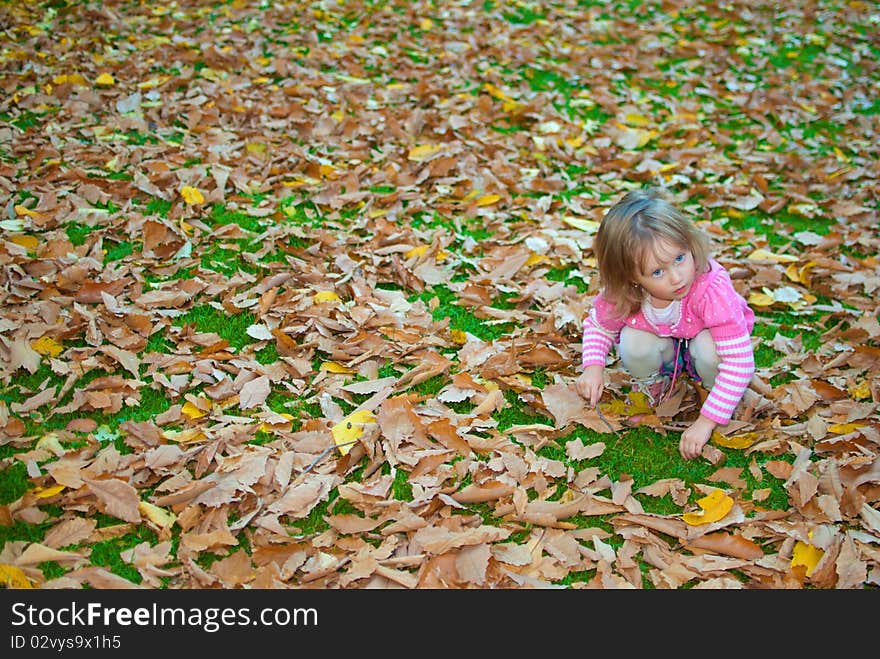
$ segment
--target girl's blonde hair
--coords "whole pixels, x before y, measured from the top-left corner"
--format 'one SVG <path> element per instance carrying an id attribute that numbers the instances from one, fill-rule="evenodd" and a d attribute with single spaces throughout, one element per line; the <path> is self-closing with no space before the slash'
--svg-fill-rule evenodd
<path id="1" fill-rule="evenodd" d="M 635 277 L 644 270 L 648 255 L 653 253 L 658 241 L 663 240 L 679 247 L 688 249 L 693 255 L 697 272 L 707 271 L 710 248 L 707 236 L 668 201 L 662 190 L 654 187 L 642 190 L 632 190 L 607 211 L 600 224 L 593 246 L 597 260 L 604 298 L 613 304 L 615 315 L 625 317 L 638 312 L 644 298 L 644 292 L 636 283 Z"/>

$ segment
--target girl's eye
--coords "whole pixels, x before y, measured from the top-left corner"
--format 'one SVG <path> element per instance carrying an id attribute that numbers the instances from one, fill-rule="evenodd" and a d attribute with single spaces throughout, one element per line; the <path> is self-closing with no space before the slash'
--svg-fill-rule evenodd
<path id="1" fill-rule="evenodd" d="M 657 269 L 651 273 L 651 277 L 658 278 L 662 276 L 662 271 L 661 269 Z"/>
<path id="2" fill-rule="evenodd" d="M 675 262 L 678 263 L 679 263 L 683 262 L 685 258 L 685 254 L 683 253 L 681 254 L 680 254 L 675 258 Z"/>

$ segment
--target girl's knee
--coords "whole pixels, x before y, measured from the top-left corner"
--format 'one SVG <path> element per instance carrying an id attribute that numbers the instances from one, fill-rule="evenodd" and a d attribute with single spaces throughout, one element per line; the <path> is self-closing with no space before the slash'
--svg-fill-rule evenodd
<path id="1" fill-rule="evenodd" d="M 717 376 L 718 370 L 721 360 L 717 353 L 715 343 L 710 334 L 707 330 L 703 330 L 689 342 L 689 349 L 694 367 L 701 378 L 707 385 L 711 386 Z"/>
<path id="2" fill-rule="evenodd" d="M 619 342 L 619 349 L 622 359 L 635 359 L 639 360 L 649 358 L 660 358 L 663 350 L 663 340 L 655 335 L 641 330 L 631 329 L 625 326 L 621 331 Z"/>
<path id="3" fill-rule="evenodd" d="M 621 332 L 618 347 L 619 356 L 624 367 L 636 376 L 643 377 L 658 372 L 663 362 L 665 354 L 668 350 L 672 340 L 662 338 L 648 332 L 624 327 Z"/>

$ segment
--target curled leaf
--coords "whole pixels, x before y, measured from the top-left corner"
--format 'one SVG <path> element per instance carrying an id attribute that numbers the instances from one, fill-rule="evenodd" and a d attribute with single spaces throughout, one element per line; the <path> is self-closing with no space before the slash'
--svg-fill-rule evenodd
<path id="1" fill-rule="evenodd" d="M 341 302 L 341 298 L 333 291 L 320 291 L 313 296 L 313 304 L 320 304 L 328 302 Z"/>
<path id="2" fill-rule="evenodd" d="M 208 414 L 208 411 L 201 409 L 188 400 L 181 408 L 182 413 L 189 417 L 191 419 L 195 419 L 200 418 Z"/>
<path id="3" fill-rule="evenodd" d="M 57 485 L 46 488 L 36 488 L 34 491 L 35 496 L 39 499 L 43 499 L 50 498 L 58 494 L 65 489 L 66 485 Z"/>
<path id="4" fill-rule="evenodd" d="M 776 254 L 763 248 L 759 248 L 750 253 L 747 258 L 751 260 L 771 260 L 779 263 L 788 262 L 794 262 L 798 261 L 798 257 L 786 254 Z"/>
<path id="5" fill-rule="evenodd" d="M 337 374 L 354 374 L 356 371 L 334 361 L 330 361 L 321 363 L 320 370 Z"/>
<path id="6" fill-rule="evenodd" d="M 749 432 L 728 437 L 715 430 L 712 434 L 712 439 L 713 443 L 719 446 L 735 449 L 743 449 L 747 448 L 756 442 L 759 436 L 758 432 Z"/>
<path id="7" fill-rule="evenodd" d="M 421 245 L 411 249 L 405 253 L 405 258 L 408 259 L 415 257 L 419 257 L 423 255 L 427 251 L 429 247 L 428 245 Z"/>
<path id="8" fill-rule="evenodd" d="M 346 455 L 350 450 L 354 442 L 362 436 L 363 432 L 363 428 L 366 424 L 376 422 L 376 417 L 370 410 L 361 410 L 353 413 L 335 425 L 331 430 L 334 441 L 342 455 Z"/>
<path id="9" fill-rule="evenodd" d="M 181 194 L 188 205 L 196 205 L 204 203 L 205 199 L 201 191 L 194 187 L 188 186 L 184 186 L 181 190 Z"/>
<path id="10" fill-rule="evenodd" d="M 696 501 L 701 510 L 682 515 L 682 520 L 691 525 L 700 525 L 715 522 L 725 517 L 732 508 L 734 503 L 732 498 L 727 495 L 720 489 L 715 488 L 708 495 Z"/>
<path id="11" fill-rule="evenodd" d="M 164 529 L 168 528 L 174 524 L 177 518 L 174 514 L 160 507 L 145 501 L 140 501 L 138 507 L 140 513 L 159 527 Z"/>
<path id="12" fill-rule="evenodd" d="M 15 589 L 33 589 L 34 585 L 21 569 L 15 566 L 4 564 L 0 564 L 0 587 Z"/>
<path id="13" fill-rule="evenodd" d="M 57 357 L 63 350 L 63 346 L 52 339 L 45 336 L 31 343 L 31 346 L 34 351 L 41 355 L 48 355 L 52 357 Z"/>
<path id="14" fill-rule="evenodd" d="M 417 162 L 426 159 L 443 148 L 443 145 L 433 144 L 425 144 L 416 146 L 410 149 L 408 153 L 408 159 Z"/>
<path id="15" fill-rule="evenodd" d="M 810 577 L 818 563 L 824 555 L 824 551 L 804 542 L 798 541 L 795 545 L 792 554 L 791 567 L 802 566 L 806 567 L 806 576 Z"/>
<path id="16" fill-rule="evenodd" d="M 490 194 L 479 197 L 476 202 L 477 206 L 488 206 L 494 204 L 500 200 L 501 196 L 497 194 Z"/>

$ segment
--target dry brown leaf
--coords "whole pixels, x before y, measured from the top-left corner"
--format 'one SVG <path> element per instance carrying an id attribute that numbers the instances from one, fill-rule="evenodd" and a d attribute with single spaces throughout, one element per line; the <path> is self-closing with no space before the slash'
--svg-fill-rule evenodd
<path id="1" fill-rule="evenodd" d="M 685 546 L 689 548 L 695 548 L 744 559 L 755 560 L 763 557 L 764 553 L 756 543 L 740 535 L 722 532 L 709 533 L 689 541 Z"/>
<path id="2" fill-rule="evenodd" d="M 85 478 L 82 480 L 101 503 L 105 513 L 131 523 L 141 523 L 141 516 L 138 508 L 139 500 L 137 492 L 133 486 L 118 479 L 112 478 L 100 480 Z"/>

